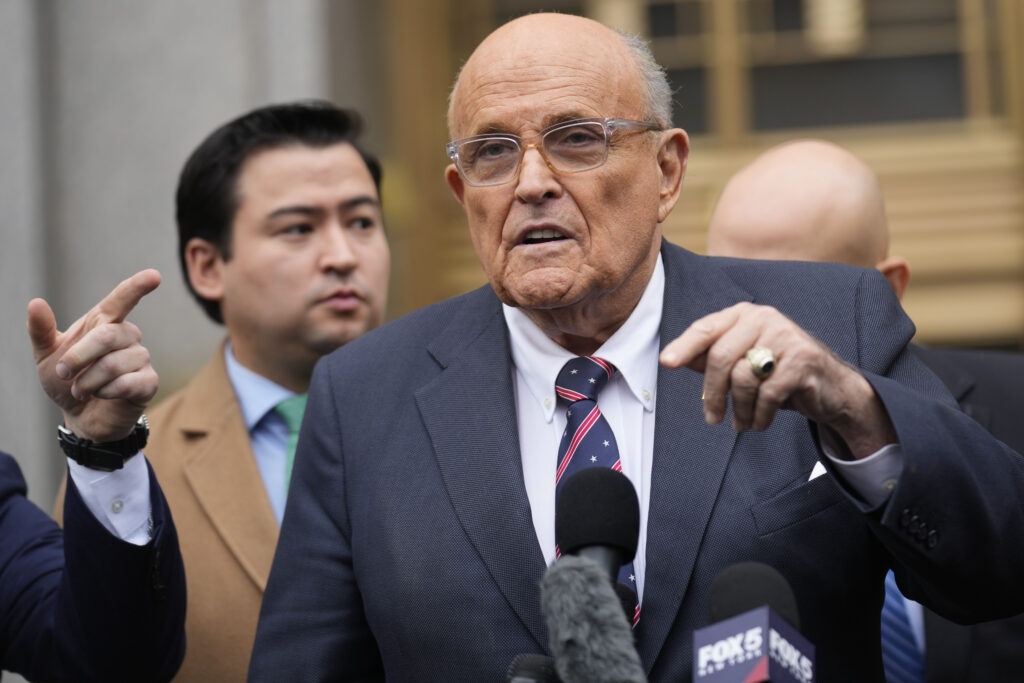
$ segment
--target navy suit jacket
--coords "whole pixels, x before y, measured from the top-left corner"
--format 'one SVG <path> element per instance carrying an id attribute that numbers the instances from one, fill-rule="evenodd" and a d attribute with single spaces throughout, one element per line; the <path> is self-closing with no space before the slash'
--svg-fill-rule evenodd
<path id="1" fill-rule="evenodd" d="M 166 681 L 178 670 L 184 653 L 185 580 L 175 529 L 166 503 L 150 469 L 150 485 L 154 539 L 146 546 L 135 546 L 112 536 L 87 509 L 72 479 L 68 479 L 63 532 L 51 518 L 25 498 L 26 486 L 18 465 L 9 455 L 0 452 L 0 668 L 18 672 L 30 680 L 61 681 Z"/>
<path id="2" fill-rule="evenodd" d="M 913 347 L 914 352 L 946 385 L 965 413 L 975 419 L 994 436 L 1019 452 L 1024 451 L 1024 355 L 1005 352 Z M 954 683 L 1016 680 L 1024 674 L 1024 615 L 967 626 L 956 624 L 926 609 L 924 613 L 926 652 L 926 672 L 928 683 Z"/>
<path id="3" fill-rule="evenodd" d="M 667 280 L 660 342 L 673 340 L 698 318 L 743 300 L 777 307 L 863 372 L 883 400 L 903 445 L 905 469 L 887 504 L 873 510 L 840 485 L 833 473 L 808 480 L 820 454 L 813 425 L 795 413 L 782 411 L 766 432 L 737 434 L 728 425 L 709 426 L 701 415 L 702 376 L 692 370 L 659 368 L 643 613 L 634 635 L 650 681 L 690 681 L 693 629 L 705 625 L 707 589 L 719 571 L 738 561 L 758 560 L 776 567 L 794 587 L 805 635 L 817 645 L 818 679 L 824 681 L 881 681 L 879 618 L 885 571 L 892 564 L 906 593 L 959 620 L 1002 616 L 1024 605 L 1024 505 L 1024 461 L 959 412 L 939 381 L 904 349 L 914 330 L 884 279 L 876 272 L 838 265 L 748 261 L 702 257 L 666 243 L 662 250 Z M 314 374 L 282 531 L 264 600 L 249 680 L 501 681 L 512 657 L 523 652 L 548 652 L 537 587 L 546 568 L 534 530 L 522 473 L 508 335 L 499 301 L 488 286 L 404 317 L 368 334 L 321 361 Z"/>

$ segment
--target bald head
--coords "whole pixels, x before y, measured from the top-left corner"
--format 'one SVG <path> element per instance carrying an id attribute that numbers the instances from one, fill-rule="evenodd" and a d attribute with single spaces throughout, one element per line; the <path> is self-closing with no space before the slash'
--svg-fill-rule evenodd
<path id="1" fill-rule="evenodd" d="M 459 73 L 449 99 L 448 123 L 452 138 L 467 135 L 463 123 L 471 115 L 476 95 L 495 85 L 495 76 L 507 82 L 519 80 L 525 88 L 535 82 L 537 73 L 555 64 L 578 67 L 583 71 L 597 70 L 604 75 L 603 89 L 620 94 L 620 98 L 640 102 L 641 117 L 657 121 L 667 128 L 671 122 L 671 91 L 665 72 L 655 61 L 646 43 L 638 38 L 620 33 L 597 22 L 580 16 L 554 13 L 539 13 L 526 15 L 510 21 L 494 31 L 476 48 Z"/>
<path id="2" fill-rule="evenodd" d="M 800 140 L 779 145 L 764 153 L 739 172 L 726 184 L 712 215 L 707 234 L 707 253 L 711 255 L 766 259 L 840 262 L 874 268 L 887 257 L 889 234 L 882 194 L 876 177 L 869 167 L 849 152 L 831 143 L 814 140 Z"/>

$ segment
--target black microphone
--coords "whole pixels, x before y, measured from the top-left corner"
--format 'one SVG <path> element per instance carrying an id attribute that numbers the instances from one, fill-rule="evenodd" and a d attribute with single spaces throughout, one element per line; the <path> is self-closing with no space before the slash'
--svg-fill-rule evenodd
<path id="1" fill-rule="evenodd" d="M 607 567 L 602 567 L 587 557 L 564 555 L 547 570 L 541 584 L 541 610 L 548 628 L 550 649 L 554 655 L 554 663 L 557 674 L 564 683 L 646 683 L 645 674 L 633 642 L 632 629 L 621 607 L 620 601 L 607 578 Z"/>
<path id="2" fill-rule="evenodd" d="M 619 472 L 603 467 L 589 467 L 575 473 L 565 481 L 557 496 L 554 534 L 562 556 L 547 571 L 541 585 L 541 606 L 549 632 L 549 643 L 557 672 L 565 683 L 590 682 L 640 683 L 646 680 L 632 640 L 632 588 L 617 586 L 618 570 L 635 556 L 639 531 L 639 506 L 633 484 Z"/>
<path id="3" fill-rule="evenodd" d="M 730 565 L 716 575 L 708 591 L 707 618 L 709 623 L 720 622 L 761 606 L 767 605 L 795 628 L 799 629 L 800 621 L 795 596 L 789 583 L 782 574 L 769 565 L 760 562 L 748 561 Z"/>
<path id="4" fill-rule="evenodd" d="M 787 580 L 774 568 L 760 562 L 743 562 L 727 567 L 716 576 L 709 590 L 707 612 L 710 625 L 694 632 L 694 646 L 693 681 L 703 683 L 742 683 L 747 682 L 814 683 L 814 646 L 799 633 L 799 615 L 795 596 Z"/>
<path id="5" fill-rule="evenodd" d="M 562 554 L 586 557 L 605 569 L 613 585 L 616 581 L 621 566 L 633 560 L 636 553 L 639 530 L 639 506 L 635 490 L 631 482 L 620 472 L 604 467 L 587 467 L 570 476 L 565 482 L 557 496 L 555 518 L 555 539 Z"/>

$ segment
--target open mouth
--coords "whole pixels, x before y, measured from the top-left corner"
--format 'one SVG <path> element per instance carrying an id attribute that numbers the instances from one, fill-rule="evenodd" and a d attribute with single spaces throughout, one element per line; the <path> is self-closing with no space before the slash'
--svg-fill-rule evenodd
<path id="1" fill-rule="evenodd" d="M 568 239 L 568 238 L 554 228 L 543 228 L 528 231 L 524 236 L 522 243 L 527 245 L 540 244 Z"/>

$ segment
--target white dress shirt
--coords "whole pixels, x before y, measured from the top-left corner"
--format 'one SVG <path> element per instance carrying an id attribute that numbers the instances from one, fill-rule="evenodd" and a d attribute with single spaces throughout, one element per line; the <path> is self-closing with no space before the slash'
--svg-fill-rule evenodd
<path id="1" fill-rule="evenodd" d="M 618 370 L 598 396 L 598 403 L 616 438 L 623 472 L 634 485 L 640 503 L 640 526 L 637 553 L 633 561 L 638 598 L 643 598 L 646 556 L 646 536 L 652 470 L 660 331 L 665 285 L 664 268 L 660 254 L 655 269 L 637 306 L 626 321 L 594 354 L 610 362 Z M 524 480 L 536 534 L 545 560 L 550 565 L 555 559 L 554 519 L 556 462 L 559 443 L 566 425 L 565 404 L 558 404 L 554 387 L 559 370 L 575 355 L 548 338 L 520 309 L 502 305 L 509 332 L 512 358 L 515 368 L 514 392 Z M 847 482 L 871 504 L 884 503 L 902 469 L 902 450 L 894 443 L 860 461 L 843 461 L 833 456 L 844 448 L 839 444 L 831 444 L 827 430 L 821 430 L 823 449 Z M 820 462 L 813 470 L 810 478 L 826 473 Z"/>
<path id="2" fill-rule="evenodd" d="M 598 403 L 616 438 L 623 472 L 636 488 L 640 502 L 640 535 L 634 565 L 637 595 L 642 598 L 644 581 L 647 515 L 649 507 L 651 471 L 653 459 L 654 417 L 658 364 L 659 334 L 664 286 L 664 272 L 659 255 L 658 264 L 646 289 L 634 311 L 622 326 L 593 354 L 610 362 L 618 370 L 598 395 Z M 535 528 L 546 562 L 550 565 L 555 559 L 554 519 L 555 505 L 555 480 L 558 446 L 566 424 L 566 404 L 556 401 L 555 380 L 563 365 L 575 355 L 557 344 L 544 334 L 520 309 L 504 306 L 504 314 L 510 333 L 512 356 L 516 371 L 514 385 L 524 478 Z"/>
<path id="3" fill-rule="evenodd" d="M 93 515 L 110 533 L 124 541 L 140 546 L 147 544 L 152 538 L 152 514 L 148 471 L 144 458 L 137 454 L 126 460 L 122 469 L 107 472 L 88 468 L 68 458 L 69 473 L 86 506 Z"/>

